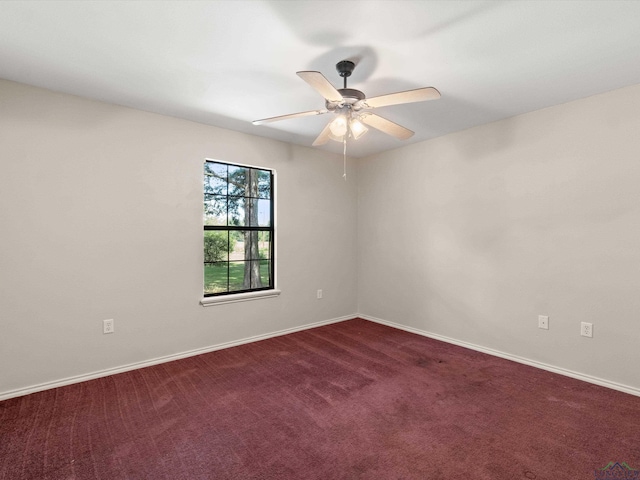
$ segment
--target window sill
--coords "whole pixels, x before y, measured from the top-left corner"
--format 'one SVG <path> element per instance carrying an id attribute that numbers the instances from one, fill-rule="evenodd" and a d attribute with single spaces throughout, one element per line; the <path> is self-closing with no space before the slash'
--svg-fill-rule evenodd
<path id="1" fill-rule="evenodd" d="M 248 301 L 279 296 L 282 291 L 273 289 L 275 290 L 265 290 L 254 292 L 249 292 L 237 294 L 209 297 L 204 297 L 200 302 L 201 305 L 205 307 L 224 304 Z"/>

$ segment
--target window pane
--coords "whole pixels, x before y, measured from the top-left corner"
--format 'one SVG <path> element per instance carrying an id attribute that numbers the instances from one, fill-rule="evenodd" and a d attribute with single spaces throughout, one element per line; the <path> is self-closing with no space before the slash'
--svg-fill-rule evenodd
<path id="1" fill-rule="evenodd" d="M 271 172 L 263 170 L 258 170 L 258 197 L 265 199 L 271 199 Z"/>
<path id="2" fill-rule="evenodd" d="M 260 275 L 262 286 L 263 287 L 273 286 L 273 282 L 271 278 L 271 260 L 260 260 Z"/>
<path id="3" fill-rule="evenodd" d="M 246 209 L 246 199 L 243 197 L 229 197 L 229 225 L 239 226 L 243 226 L 247 225 L 247 218 L 249 213 Z"/>
<path id="4" fill-rule="evenodd" d="M 235 262 L 229 262 L 229 292 L 236 291 L 247 289 L 244 286 L 244 281 L 245 261 L 239 261 Z"/>
<path id="5" fill-rule="evenodd" d="M 235 261 L 244 260 L 244 235 L 239 231 L 229 231 L 229 243 L 230 241 L 229 250 L 229 261 Z"/>
<path id="6" fill-rule="evenodd" d="M 250 226 L 258 226 L 259 221 L 258 216 L 259 216 L 258 205 L 258 198 L 249 198 L 245 201 L 248 208 L 249 206 L 249 211 L 247 217 L 249 227 Z"/>
<path id="7" fill-rule="evenodd" d="M 228 231 L 204 231 L 204 262 L 209 263 L 220 262 L 229 260 L 229 238 Z"/>
<path id="8" fill-rule="evenodd" d="M 258 232 L 259 257 L 262 260 L 271 258 L 271 253 L 272 249 L 271 244 L 271 236 L 270 232 Z"/>
<path id="9" fill-rule="evenodd" d="M 259 251 L 259 231 L 242 231 L 243 238 L 244 260 L 260 260 Z"/>
<path id="10" fill-rule="evenodd" d="M 235 196 L 245 196 L 248 172 L 248 168 L 230 165 L 228 166 L 229 184 L 229 189 L 228 194 Z"/>
<path id="11" fill-rule="evenodd" d="M 258 226 L 267 227 L 271 225 L 271 204 L 270 200 L 262 199 L 254 200 L 254 207 L 257 211 L 257 225 L 251 225 L 254 226 Z"/>
<path id="12" fill-rule="evenodd" d="M 224 292 L 228 291 L 227 286 L 227 270 L 228 262 L 218 262 L 210 264 L 205 263 L 204 268 L 204 288 L 205 294 L 211 294 Z"/>
<path id="13" fill-rule="evenodd" d="M 260 260 L 248 262 L 250 263 L 250 288 L 261 288 L 267 286 L 262 284 L 260 272 Z"/>
<path id="14" fill-rule="evenodd" d="M 223 195 L 227 195 L 227 165 L 219 164 L 220 163 L 205 162 L 205 193 L 213 193 Z"/>
<path id="15" fill-rule="evenodd" d="M 204 209 L 204 225 L 227 225 L 227 197 L 207 194 L 205 194 Z"/>

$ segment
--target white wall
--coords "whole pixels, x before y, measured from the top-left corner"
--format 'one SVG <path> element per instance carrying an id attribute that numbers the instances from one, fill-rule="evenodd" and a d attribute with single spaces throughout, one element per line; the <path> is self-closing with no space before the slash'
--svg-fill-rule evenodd
<path id="1" fill-rule="evenodd" d="M 340 156 L 181 120 L 92 101 L 0 80 L 0 399 L 87 374 L 356 314 L 390 322 L 639 389 L 640 215 L 640 85 L 464 131 L 360 160 L 357 177 L 352 167 L 348 183 L 343 181 Z M 278 177 L 278 275 L 281 297 L 205 308 L 199 305 L 202 287 L 201 206 L 202 161 L 206 157 L 276 169 Z M 594 322 L 594 339 L 578 336 L 580 321 Z M 102 319 L 116 319 L 116 334 L 102 335 Z M 550 315 L 550 331 L 537 330 L 537 314 Z M 324 289 L 324 300 L 314 298 L 317 288 Z"/>
<path id="2" fill-rule="evenodd" d="M 359 310 L 363 315 L 482 347 L 638 389 L 640 385 L 640 143 L 640 86 L 634 86 L 419 143 L 359 161 L 359 273 Z M 578 336 L 581 320 L 594 323 L 593 339 Z M 537 315 L 550 315 L 550 330 L 537 329 Z"/>
<path id="3" fill-rule="evenodd" d="M 356 177 L 354 171 L 347 183 L 342 180 L 342 160 L 340 156 L 182 120 L 87 100 L 0 80 L 0 399 L 47 383 L 135 363 L 356 314 Z M 198 304 L 202 296 L 202 166 L 204 157 L 277 169 L 277 271 L 280 297 L 205 308 Z M 116 334 L 102 335 L 102 319 L 115 318 Z M 324 290 L 324 300 L 315 299 L 319 287 Z"/>

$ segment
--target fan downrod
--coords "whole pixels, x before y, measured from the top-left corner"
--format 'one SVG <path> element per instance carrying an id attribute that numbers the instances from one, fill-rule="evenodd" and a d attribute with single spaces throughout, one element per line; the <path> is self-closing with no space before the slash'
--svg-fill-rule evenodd
<path id="1" fill-rule="evenodd" d="M 343 77 L 344 81 L 344 88 L 347 89 L 347 79 L 352 73 L 355 67 L 355 63 L 351 61 L 347 60 L 343 60 L 336 64 L 336 69 L 341 77 Z"/>

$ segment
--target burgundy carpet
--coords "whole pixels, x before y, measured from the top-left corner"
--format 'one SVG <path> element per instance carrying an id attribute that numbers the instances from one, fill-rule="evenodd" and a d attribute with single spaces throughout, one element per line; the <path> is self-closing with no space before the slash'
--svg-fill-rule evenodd
<path id="1" fill-rule="evenodd" d="M 0 402 L 0 478 L 4 480 L 33 479 L 411 479 L 572 480 L 597 478 L 594 472 L 613 462 L 626 463 L 625 472 L 640 468 L 640 398 L 600 387 L 358 319 Z"/>

